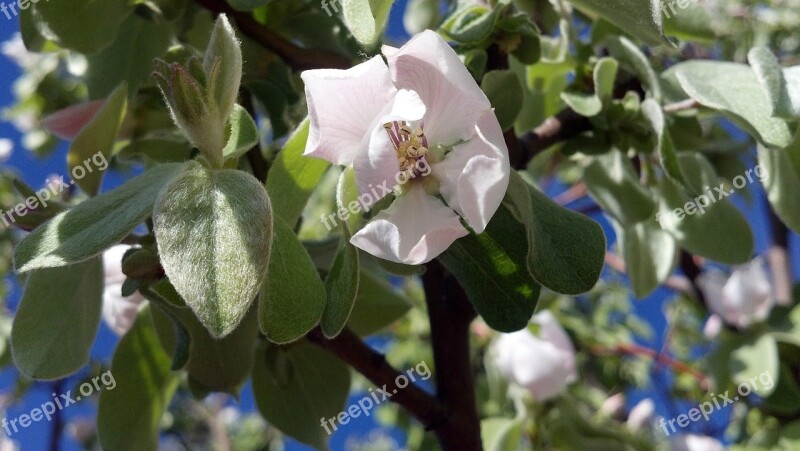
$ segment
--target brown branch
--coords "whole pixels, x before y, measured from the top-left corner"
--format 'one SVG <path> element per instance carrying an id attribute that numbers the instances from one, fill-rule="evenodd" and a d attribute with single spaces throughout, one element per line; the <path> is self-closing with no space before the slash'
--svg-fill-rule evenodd
<path id="1" fill-rule="evenodd" d="M 773 276 L 774 293 L 777 303 L 781 305 L 791 305 L 792 291 L 792 275 L 791 266 L 788 254 L 789 236 L 789 232 L 786 226 L 778 217 L 775 213 L 771 205 L 768 205 L 768 212 L 773 242 L 768 250 L 766 257 Z"/>
<path id="2" fill-rule="evenodd" d="M 472 451 L 482 449 L 480 422 L 477 411 L 473 368 L 470 356 L 470 325 L 476 317 L 476 313 L 463 290 L 453 277 L 445 274 L 444 269 L 438 261 L 428 263 L 423 279 L 426 300 L 431 328 L 431 339 L 436 369 L 437 397 L 447 409 L 448 414 L 443 424 L 434 429 L 440 444 L 444 450 Z"/>
<path id="3" fill-rule="evenodd" d="M 530 133 L 524 136 L 519 139 L 521 148 L 523 152 L 520 152 L 521 158 L 515 158 L 512 162 L 513 166 L 518 169 L 524 169 L 528 161 L 544 150 L 555 144 L 569 139 L 583 132 L 591 130 L 592 126 L 588 118 L 582 116 L 570 109 L 565 109 L 554 116 L 547 119 Z"/>
<path id="4" fill-rule="evenodd" d="M 332 52 L 303 48 L 296 45 L 260 24 L 248 13 L 235 10 L 222 0 L 195 0 L 196 3 L 216 15 L 225 14 L 234 19 L 242 33 L 260 44 L 280 57 L 291 67 L 296 70 L 303 70 L 321 68 L 332 68 L 345 69 L 352 66 L 352 62 L 348 57 Z"/>
<path id="5" fill-rule="evenodd" d="M 344 329 L 341 334 L 331 340 L 327 339 L 319 329 L 315 329 L 307 336 L 310 341 L 327 350 L 352 367 L 376 385 L 390 394 L 390 400 L 398 404 L 404 408 L 419 421 L 428 430 L 434 429 L 445 421 L 446 415 L 444 407 L 432 396 L 414 384 L 410 384 L 404 388 L 395 390 L 397 378 L 403 375 L 387 363 L 383 354 L 377 352 L 368 346 L 356 335 L 348 329 Z"/>
<path id="6" fill-rule="evenodd" d="M 647 357 L 652 359 L 659 364 L 665 365 L 676 372 L 691 375 L 699 382 L 704 390 L 709 390 L 710 386 L 708 379 L 705 374 L 685 363 L 677 360 L 667 355 L 634 343 L 620 344 L 611 349 L 598 346 L 591 347 L 591 352 L 596 355 L 624 354 L 642 357 Z"/>

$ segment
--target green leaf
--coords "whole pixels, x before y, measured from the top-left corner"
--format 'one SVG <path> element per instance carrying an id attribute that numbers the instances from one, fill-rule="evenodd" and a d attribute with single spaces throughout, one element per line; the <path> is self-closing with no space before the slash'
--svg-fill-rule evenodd
<path id="1" fill-rule="evenodd" d="M 784 69 L 780 67 L 777 59 L 767 47 L 754 47 L 748 54 L 748 60 L 767 95 L 771 104 L 772 110 L 771 115 L 785 119 L 792 119 L 800 117 L 800 66 Z"/>
<path id="2" fill-rule="evenodd" d="M 227 126 L 229 131 L 227 143 L 223 149 L 223 156 L 225 160 L 236 159 L 242 156 L 251 148 L 259 143 L 259 134 L 257 126 L 254 120 L 246 110 L 241 106 L 236 104 L 229 117 Z"/>
<path id="3" fill-rule="evenodd" d="M 578 294 L 590 290 L 598 280 L 603 266 L 606 247 L 606 240 L 600 225 L 585 216 L 559 206 L 536 188 L 529 187 L 530 197 L 532 205 L 532 215 L 528 226 L 530 245 L 530 251 L 528 260 L 530 270 L 537 282 L 556 292 L 566 294 Z"/>
<path id="4" fill-rule="evenodd" d="M 32 272 L 29 277 L 12 326 L 11 345 L 16 365 L 22 374 L 35 379 L 58 379 L 71 375 L 88 363 L 93 342 L 99 326 L 102 304 L 103 280 L 103 267 L 99 257 L 72 266 L 57 268 L 50 268 Z"/>
<path id="5" fill-rule="evenodd" d="M 379 41 L 385 28 L 390 10 L 394 0 L 342 0 L 342 5 L 344 22 L 360 45 L 366 49 L 372 49 Z"/>
<path id="6" fill-rule="evenodd" d="M 483 448 L 487 451 L 506 451 L 519 449 L 521 443 L 524 423 L 521 419 L 514 419 L 499 417 L 481 419 L 481 433 L 483 440 Z"/>
<path id="7" fill-rule="evenodd" d="M 714 182 L 717 178 L 713 168 L 705 158 L 698 154 L 685 154 L 679 160 L 682 169 L 691 185 L 704 194 L 691 198 L 669 179 L 662 179 L 660 183 L 661 202 L 660 211 L 656 216 L 662 228 L 672 234 L 684 248 L 695 254 L 727 264 L 737 264 L 746 262 L 750 259 L 754 249 L 754 240 L 752 232 L 746 219 L 728 199 L 719 199 Z M 698 208 L 701 204 L 710 204 L 706 207 Z M 708 193 L 715 197 L 713 203 Z"/>
<path id="8" fill-rule="evenodd" d="M 339 360 L 322 350 L 306 342 L 302 342 L 288 347 L 262 344 L 258 349 L 252 378 L 254 395 L 257 407 L 267 421 L 284 433 L 299 441 L 319 449 L 327 449 L 328 435 L 321 424 L 321 420 L 335 417 L 344 408 L 350 388 L 350 374 L 348 368 Z"/>
<path id="9" fill-rule="evenodd" d="M 779 414 L 788 416 L 797 414 L 800 410 L 800 387 L 794 378 L 793 373 L 789 365 L 781 362 L 779 375 L 770 375 L 765 381 L 769 385 L 770 380 L 773 384 L 777 383 L 772 394 L 765 399 L 765 407 L 771 411 Z M 762 383 L 760 379 L 758 383 Z"/>
<path id="10" fill-rule="evenodd" d="M 611 55 L 618 60 L 627 70 L 636 75 L 638 79 L 642 82 L 656 101 L 660 101 L 662 97 L 661 86 L 658 76 L 652 67 L 647 57 L 637 45 L 623 36 L 616 35 L 605 39 L 606 44 Z"/>
<path id="11" fill-rule="evenodd" d="M 327 295 L 327 299 L 320 325 L 323 332 L 327 338 L 332 338 L 338 335 L 347 323 L 354 306 L 358 292 L 359 282 L 359 257 L 358 250 L 348 241 L 347 234 L 341 242 L 332 266 L 325 281 L 325 287 Z"/>
<path id="12" fill-rule="evenodd" d="M 154 231 L 164 270 L 180 295 L 214 336 L 223 337 L 232 331 L 243 318 L 261 286 L 268 266 L 272 234 L 272 215 L 269 198 L 262 184 L 249 174 L 236 170 L 211 170 L 194 161 L 184 164 L 184 170 L 164 189 L 157 202 L 153 212 Z"/>
<path id="13" fill-rule="evenodd" d="M 603 17 L 627 32 L 637 37 L 650 45 L 660 45 L 668 42 L 664 39 L 660 0 L 569 0 L 573 5 L 591 15 Z"/>
<path id="14" fill-rule="evenodd" d="M 603 209 L 608 214 L 623 225 L 628 226 L 644 221 L 649 218 L 655 213 L 656 205 L 649 192 L 645 190 L 639 182 L 630 163 L 625 157 L 623 153 L 616 149 L 612 149 L 609 153 L 591 158 L 590 163 L 584 168 L 583 179 L 590 195 Z"/>
<path id="15" fill-rule="evenodd" d="M 664 24 L 666 34 L 684 40 L 711 44 L 717 36 L 713 28 L 714 21 L 711 16 L 705 5 L 694 2 L 688 8 L 676 9 L 674 15 L 671 10 L 664 11 L 668 14 Z M 668 6 L 667 1 L 663 0 L 664 7 Z M 675 8 L 674 3 L 670 2 L 670 7 Z"/>
<path id="16" fill-rule="evenodd" d="M 648 121 L 657 138 L 657 145 L 656 150 L 658 153 L 660 162 L 667 175 L 687 189 L 691 189 L 681 169 L 678 159 L 678 155 L 670 133 L 666 126 L 666 120 L 661 105 L 653 99 L 648 99 L 641 103 L 642 116 Z"/>
<path id="17" fill-rule="evenodd" d="M 357 212 L 361 210 L 361 205 L 358 199 L 358 188 L 355 176 L 355 172 L 352 166 L 348 166 L 342 172 L 338 181 L 336 191 L 336 199 L 337 213 L 342 210 L 350 212 L 343 223 L 347 234 L 351 236 L 357 231 L 361 216 L 360 214 L 351 212 Z"/>
<path id="18" fill-rule="evenodd" d="M 276 159 L 268 174 L 266 186 L 272 200 L 274 213 L 292 227 L 297 223 L 308 200 L 330 164 L 322 160 L 305 156 L 303 154 L 308 136 L 309 122 L 306 118 L 288 140 Z"/>
<path id="19" fill-rule="evenodd" d="M 536 308 L 541 288 L 533 279 L 529 271 L 527 262 L 528 248 L 522 244 L 529 240 L 524 226 L 515 219 L 514 213 L 503 204 L 491 219 L 485 231 L 479 235 L 471 234 L 457 240 L 438 258 L 442 263 L 458 280 L 465 290 L 470 301 L 489 326 L 501 332 L 512 332 L 526 327 Z"/>
<path id="20" fill-rule="evenodd" d="M 124 82 L 111 93 L 103 106 L 91 121 L 82 129 L 71 145 L 67 157 L 68 168 L 73 177 L 73 181 L 84 191 L 91 196 L 95 196 L 99 192 L 101 181 L 110 160 L 116 139 L 126 113 L 128 89 Z M 100 158 L 101 165 L 97 164 L 96 158 Z"/>
<path id="21" fill-rule="evenodd" d="M 274 343 L 285 344 L 301 338 L 319 323 L 326 305 L 326 291 L 312 260 L 293 230 L 277 217 L 274 222 L 274 234 L 268 276 L 262 287 L 258 312 L 260 329 L 267 339 Z"/>
<path id="22" fill-rule="evenodd" d="M 439 0 L 410 0 L 407 4 L 403 19 L 403 24 L 406 31 L 412 36 L 427 29 L 435 29 L 439 21 Z"/>
<path id="23" fill-rule="evenodd" d="M 164 346 L 173 357 L 173 362 L 180 357 L 179 353 L 188 351 L 180 348 L 171 318 L 177 321 L 189 335 L 188 359 L 184 368 L 188 373 L 190 382 L 206 391 L 216 391 L 229 393 L 236 396 L 252 370 L 256 343 L 258 335 L 257 317 L 255 308 L 251 308 L 243 320 L 231 333 L 220 339 L 214 338 L 185 304 L 172 285 L 165 279 L 143 292 L 158 308 L 152 311 L 153 319 L 159 338 Z"/>
<path id="24" fill-rule="evenodd" d="M 629 279 L 635 295 L 640 299 L 646 297 L 670 276 L 677 263 L 678 248 L 676 240 L 672 235 L 661 229 L 653 219 L 626 227 L 618 227 L 617 234 L 620 248 L 624 258 Z"/>
<path id="25" fill-rule="evenodd" d="M 116 386 L 112 389 L 103 390 L 100 394 L 97 423 L 100 446 L 104 449 L 145 451 L 157 449 L 159 441 L 159 424 L 179 383 L 179 378 L 170 369 L 170 358 L 161 347 L 153 327 L 149 308 L 145 307 L 140 313 L 132 328 L 121 340 L 116 348 L 110 370 L 116 382 Z"/>
<path id="26" fill-rule="evenodd" d="M 486 94 L 491 103 L 500 124 L 501 128 L 505 131 L 512 128 L 521 109 L 524 98 L 524 92 L 518 78 L 514 72 L 509 70 L 497 70 L 486 73 L 481 84 L 481 88 Z"/>
<path id="27" fill-rule="evenodd" d="M 243 59 L 239 41 L 236 36 L 233 28 L 226 15 L 220 15 L 216 21 L 208 45 L 204 54 L 202 65 L 207 79 L 208 100 L 214 106 L 219 117 L 224 123 L 233 110 L 238 95 L 242 77 Z M 211 149 L 216 152 L 219 149 Z"/>
<path id="28" fill-rule="evenodd" d="M 613 93 L 615 81 L 619 64 L 615 59 L 606 57 L 600 59 L 594 67 L 593 77 L 595 88 L 595 94 L 602 103 L 606 105 L 611 101 Z"/>
<path id="29" fill-rule="evenodd" d="M 800 233 L 800 191 L 800 173 L 794 168 L 789 153 L 800 155 L 800 134 L 799 132 L 786 150 L 776 149 L 769 149 L 758 145 L 758 159 L 762 174 L 761 179 L 769 201 L 778 217 L 793 231 Z"/>
<path id="30" fill-rule="evenodd" d="M 131 97 L 136 93 L 142 84 L 147 84 L 150 75 L 153 70 L 153 58 L 164 56 L 171 43 L 172 29 L 168 24 L 146 20 L 134 14 L 130 16 L 122 23 L 116 40 L 109 46 L 99 53 L 88 57 L 88 69 L 86 73 L 86 82 L 89 92 L 89 97 L 93 99 L 106 98 L 121 82 L 127 82 Z"/>
<path id="31" fill-rule="evenodd" d="M 727 62 L 701 61 L 689 61 L 677 65 L 672 69 L 683 90 L 692 98 L 707 107 L 721 111 L 732 120 L 752 134 L 754 138 L 769 146 L 781 148 L 786 147 L 792 138 L 788 125 L 783 120 L 771 117 L 772 105 L 764 90 L 759 85 L 758 78 L 752 69 L 746 65 Z"/>
<path id="32" fill-rule="evenodd" d="M 105 48 L 114 41 L 122 23 L 132 11 L 132 3 L 128 0 L 65 0 L 61 1 L 45 1 L 33 2 L 32 10 L 40 32 L 46 30 L 45 34 L 52 37 L 59 46 L 77 51 L 87 55 L 96 53 Z"/>
<path id="33" fill-rule="evenodd" d="M 25 272 L 36 269 L 63 266 L 83 261 L 99 254 L 106 249 L 118 243 L 141 223 L 152 214 L 153 206 L 161 190 L 178 172 L 181 164 L 165 164 L 154 168 L 135 178 L 116 189 L 84 202 L 74 208 L 60 214 L 25 237 L 15 249 L 15 267 L 18 272 Z"/>
<path id="34" fill-rule="evenodd" d="M 736 384 L 747 384 L 753 391 L 761 397 L 768 397 L 774 390 L 775 386 L 768 387 L 763 384 L 753 383 L 753 378 L 757 382 L 760 375 L 768 374 L 774 377 L 779 375 L 779 358 L 777 345 L 774 338 L 769 333 L 754 337 L 749 337 L 746 342 L 732 352 L 729 364 L 732 381 Z"/>
<path id="35" fill-rule="evenodd" d="M 358 292 L 353 310 L 347 326 L 355 333 L 361 336 L 367 336 L 378 332 L 403 316 L 412 306 L 407 299 L 396 292 L 385 280 L 365 271 L 361 271 Z"/>
<path id="36" fill-rule="evenodd" d="M 493 10 L 481 5 L 477 5 L 469 4 L 459 9 L 453 14 L 442 24 L 441 29 L 446 35 L 455 41 L 464 44 L 476 46 L 490 37 L 496 24 L 502 8 L 498 7 Z"/>
<path id="37" fill-rule="evenodd" d="M 591 117 L 595 116 L 601 112 L 603 107 L 602 101 L 594 94 L 590 94 L 568 90 L 561 92 L 560 97 L 569 107 L 582 116 L 587 117 Z"/>

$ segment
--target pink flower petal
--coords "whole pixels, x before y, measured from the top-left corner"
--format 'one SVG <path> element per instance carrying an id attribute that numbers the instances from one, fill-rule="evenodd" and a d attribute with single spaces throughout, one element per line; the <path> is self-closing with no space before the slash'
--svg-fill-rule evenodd
<path id="1" fill-rule="evenodd" d="M 370 60 L 347 70 L 324 69 L 304 71 L 301 76 L 304 82 L 310 121 L 310 129 L 305 154 L 326 160 L 334 164 L 345 165 L 351 164 L 356 154 L 366 147 L 368 138 L 379 117 L 391 102 L 397 91 L 392 82 L 388 69 L 379 55 Z"/>
<path id="2" fill-rule="evenodd" d="M 58 111 L 49 115 L 42 120 L 41 124 L 44 129 L 65 140 L 73 140 L 86 125 L 91 122 L 101 108 L 105 105 L 106 99 L 102 99 L 85 103 L 74 105 Z"/>
<path id="3" fill-rule="evenodd" d="M 399 162 L 392 143 L 382 124 L 395 121 L 417 122 L 425 115 L 425 107 L 418 95 L 414 91 L 400 90 L 395 97 L 388 114 L 382 115 L 371 135 L 367 151 L 358 154 L 353 162 L 359 194 L 364 194 L 371 191 L 379 193 L 377 198 L 370 197 L 372 203 L 363 205 L 367 207 L 379 200 L 399 184 L 398 175 L 400 171 Z M 372 189 L 381 186 L 385 189 Z"/>
<path id="4" fill-rule="evenodd" d="M 483 231 L 502 201 L 508 187 L 510 171 L 508 152 L 499 123 L 491 110 L 487 110 L 480 118 L 475 128 L 476 135 L 466 143 L 456 146 L 441 163 L 432 164 L 432 173 L 439 182 L 442 195 L 450 207 L 456 210 L 478 234 Z"/>
<path id="5" fill-rule="evenodd" d="M 436 198 L 427 194 L 421 184 L 414 184 L 409 187 L 408 192 L 396 199 L 389 208 L 381 212 L 362 229 L 351 238 L 351 244 L 377 257 L 394 262 L 413 265 L 426 263 L 439 255 L 451 245 L 455 240 L 468 234 L 467 230 L 462 226 L 458 217 L 453 211 Z"/>
<path id="6" fill-rule="evenodd" d="M 433 145 L 451 145 L 470 138 L 474 133 L 474 125 L 480 115 L 491 108 L 490 103 L 455 52 L 437 33 L 429 30 L 417 35 L 397 51 L 388 50 L 387 57 L 393 80 L 398 88 L 415 90 L 419 94 L 426 106 L 425 129 L 429 142 Z"/>

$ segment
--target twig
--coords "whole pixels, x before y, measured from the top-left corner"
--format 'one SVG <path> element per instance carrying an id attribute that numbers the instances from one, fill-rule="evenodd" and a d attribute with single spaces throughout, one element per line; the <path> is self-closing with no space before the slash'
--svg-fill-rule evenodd
<path id="1" fill-rule="evenodd" d="M 634 343 L 620 344 L 611 349 L 598 346 L 591 347 L 592 353 L 596 355 L 625 354 L 636 356 L 652 358 L 660 364 L 664 365 L 679 373 L 692 375 L 701 385 L 704 390 L 708 390 L 710 387 L 708 379 L 703 373 L 687 364 L 677 360 L 667 355 Z"/>
<path id="2" fill-rule="evenodd" d="M 234 19 L 242 33 L 249 37 L 280 57 L 295 70 L 303 70 L 321 68 L 334 68 L 345 69 L 352 66 L 351 60 L 347 57 L 339 54 L 326 51 L 303 48 L 296 45 L 260 24 L 248 13 L 237 11 L 221 0 L 194 0 L 197 4 L 217 15 L 224 13 Z"/>
<path id="3" fill-rule="evenodd" d="M 692 99 L 688 99 L 686 100 L 677 102 L 663 106 L 663 111 L 666 113 L 675 113 L 686 110 L 699 108 L 701 105 L 696 100 Z"/>
<path id="4" fill-rule="evenodd" d="M 394 387 L 396 378 L 403 375 L 387 363 L 384 356 L 368 346 L 356 335 L 348 329 L 343 330 L 341 334 L 332 340 L 327 339 L 319 329 L 314 329 L 308 336 L 309 340 L 332 353 L 363 375 L 378 387 Z M 446 415 L 445 409 L 434 397 L 415 385 L 411 384 L 391 395 L 391 400 L 403 407 L 421 423 L 428 430 L 434 429 L 445 421 Z"/>
<path id="5" fill-rule="evenodd" d="M 448 414 L 443 424 L 434 429 L 440 444 L 444 450 L 474 451 L 482 449 L 480 430 L 480 422 L 477 411 L 474 379 L 469 347 L 470 325 L 476 316 L 476 311 L 468 300 L 464 291 L 453 277 L 445 274 L 444 268 L 436 261 L 428 263 L 423 278 L 426 300 L 431 328 L 431 339 L 436 369 L 437 397 L 447 410 Z"/>
<path id="6" fill-rule="evenodd" d="M 774 295 L 779 305 L 790 305 L 792 294 L 792 275 L 791 266 L 788 255 L 789 232 L 785 224 L 779 219 L 770 204 L 768 207 L 768 213 L 772 235 L 772 244 L 768 250 L 766 257 L 773 276 L 773 284 L 775 288 Z"/>

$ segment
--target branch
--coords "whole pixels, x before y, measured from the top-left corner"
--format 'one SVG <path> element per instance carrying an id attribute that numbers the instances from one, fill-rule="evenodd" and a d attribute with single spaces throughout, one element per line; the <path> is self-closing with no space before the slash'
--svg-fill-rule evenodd
<path id="1" fill-rule="evenodd" d="M 260 44 L 280 57 L 291 67 L 296 70 L 303 70 L 321 68 L 331 68 L 346 69 L 352 66 L 351 60 L 347 57 L 339 54 L 326 51 L 309 49 L 300 47 L 275 33 L 256 21 L 250 14 L 234 10 L 225 1 L 217 0 L 195 0 L 196 3 L 216 15 L 223 13 L 234 19 L 242 33 Z"/>
<path id="2" fill-rule="evenodd" d="M 791 266 L 788 255 L 789 232 L 787 227 L 776 215 L 771 205 L 768 205 L 768 213 L 772 235 L 772 244 L 767 252 L 767 260 L 773 276 L 773 282 L 775 289 L 774 293 L 777 303 L 781 305 L 791 305 L 792 291 L 792 275 Z"/>
<path id="3" fill-rule="evenodd" d="M 336 338 L 328 340 L 318 328 L 307 335 L 310 341 L 330 352 L 362 374 L 374 384 L 380 387 L 387 386 L 386 391 L 391 394 L 391 400 L 403 407 L 421 423 L 428 430 L 433 429 L 444 422 L 446 415 L 444 407 L 432 396 L 414 384 L 410 384 L 406 387 L 393 393 L 391 388 L 396 386 L 395 381 L 398 377 L 403 375 L 387 363 L 384 356 L 368 346 L 356 335 L 348 329 L 344 329 Z"/>
<path id="4" fill-rule="evenodd" d="M 476 317 L 476 313 L 462 288 L 452 276 L 446 276 L 444 269 L 438 261 L 431 261 L 427 266 L 423 279 L 426 300 L 431 328 L 431 339 L 436 369 L 437 398 L 446 406 L 448 413 L 444 424 L 434 430 L 443 449 L 465 451 L 482 450 L 480 426 L 476 404 L 475 387 L 470 352 L 470 325 Z"/>

